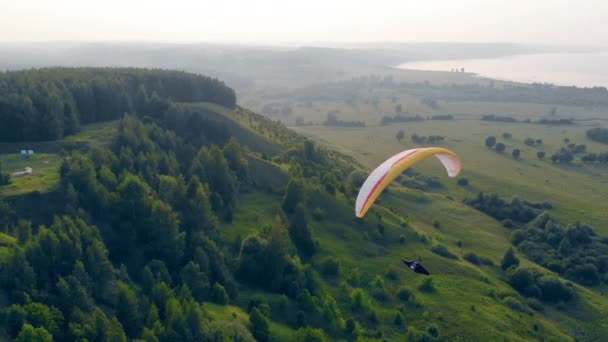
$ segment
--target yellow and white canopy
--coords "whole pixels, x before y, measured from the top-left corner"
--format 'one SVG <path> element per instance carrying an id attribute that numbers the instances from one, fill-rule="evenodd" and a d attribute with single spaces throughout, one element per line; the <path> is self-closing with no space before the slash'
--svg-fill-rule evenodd
<path id="1" fill-rule="evenodd" d="M 441 161 L 447 172 L 449 177 L 455 177 L 460 173 L 461 167 L 461 162 L 458 156 L 453 152 L 447 149 L 436 147 L 429 147 L 406 150 L 391 157 L 376 168 L 368 177 L 362 186 L 357 197 L 355 211 L 357 217 L 362 218 L 382 192 L 390 183 L 407 169 L 432 155 L 434 155 Z"/>

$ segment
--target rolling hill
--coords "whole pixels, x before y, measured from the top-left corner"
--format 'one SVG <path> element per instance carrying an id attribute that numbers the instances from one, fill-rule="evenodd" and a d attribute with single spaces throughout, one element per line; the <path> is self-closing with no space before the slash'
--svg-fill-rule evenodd
<path id="1" fill-rule="evenodd" d="M 460 186 L 438 172 L 436 161 L 428 160 L 415 169 L 423 175 L 440 177 L 443 187 L 431 191 L 407 188 L 401 181 L 386 191 L 364 220 L 355 219 L 353 207 L 358 188 L 355 174 L 364 174 L 390 153 L 410 147 L 395 140 L 395 131 L 402 126 L 351 128 L 304 127 L 297 134 L 284 125 L 238 106 L 232 108 L 216 103 L 166 99 L 166 106 L 148 106 L 120 119 L 83 126 L 80 132 L 47 144 L 44 153 L 27 162 L 6 153 L 0 156 L 9 172 L 31 163 L 40 171 L 34 177 L 17 179 L 10 185 L 0 187 L 0 216 L 1 308 L 5 337 L 15 337 L 30 325 L 58 340 L 88 339 L 201 340 L 206 339 L 308 340 L 596 340 L 607 334 L 608 299 L 599 293 L 606 285 L 584 286 L 529 260 L 525 253 L 515 249 L 520 264 L 507 271 L 500 268 L 504 254 L 512 247 L 511 230 L 492 217 L 462 202 L 481 191 L 498 193 L 504 197 L 516 195 L 533 202 L 548 201 L 554 205 L 547 213 L 568 224 L 583 218 L 605 237 L 606 217 L 592 189 L 602 190 L 587 183 L 604 172 L 590 168 L 574 170 L 531 158 L 532 148 L 518 161 L 488 150 L 482 143 L 487 131 L 458 121 L 440 125 L 433 121 L 402 125 L 409 132 L 446 135 L 445 145 L 462 155 L 469 186 Z M 533 296 L 514 287 L 514 272 L 529 268 L 543 273 L 538 282 L 545 295 Z M 530 134 L 541 137 L 538 132 L 501 124 L 494 133 L 513 132 L 509 150 Z M 402 266 L 401 259 L 420 258 L 433 275 L 423 278 Z M 560 147 L 560 136 L 551 130 L 542 136 L 546 149 Z M 568 291 L 572 296 L 548 296 L 553 289 Z M 19 144 L 2 146 L 2 152 L 12 151 Z M 547 179 L 559 185 L 539 187 Z M 568 137 L 579 139 L 578 131 Z"/>

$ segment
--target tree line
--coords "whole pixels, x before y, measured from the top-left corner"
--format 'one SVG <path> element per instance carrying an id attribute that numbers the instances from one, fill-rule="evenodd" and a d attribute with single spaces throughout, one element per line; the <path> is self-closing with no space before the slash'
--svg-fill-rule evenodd
<path id="1" fill-rule="evenodd" d="M 587 130 L 586 133 L 587 137 L 592 140 L 595 141 L 603 143 L 608 144 L 608 129 L 604 128 L 597 127 Z"/>
<path id="2" fill-rule="evenodd" d="M 516 197 L 512 198 L 510 202 L 502 198 L 497 194 L 485 194 L 481 192 L 474 198 L 466 199 L 462 202 L 500 221 L 509 228 L 515 227 L 515 223 L 520 224 L 524 224 L 531 221 L 543 212 L 543 210 L 552 208 L 551 204 L 547 202 L 539 203 L 530 202 Z"/>
<path id="3" fill-rule="evenodd" d="M 178 102 L 191 102 L 206 101 L 229 107 L 236 106 L 236 97 L 234 91 L 218 80 L 203 76 L 181 72 L 171 71 L 125 68 L 51 68 L 22 71 L 12 71 L 0 73 L 0 122 L 0 140 L 5 142 L 53 140 L 77 132 L 82 124 L 118 119 L 126 113 L 138 114 L 153 111 L 149 107 L 162 100 L 168 100 Z"/>

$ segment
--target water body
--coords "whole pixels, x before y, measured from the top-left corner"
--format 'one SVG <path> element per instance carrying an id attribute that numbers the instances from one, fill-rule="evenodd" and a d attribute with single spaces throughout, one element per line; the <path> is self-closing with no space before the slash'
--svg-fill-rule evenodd
<path id="1" fill-rule="evenodd" d="M 453 69 L 463 70 L 485 77 L 496 79 L 527 83 L 551 83 L 556 85 L 586 87 L 592 87 L 597 86 L 608 87 L 608 52 L 597 52 L 593 53 L 554 53 L 521 55 L 487 59 L 469 59 L 425 61 L 409 62 L 397 66 L 402 69 L 445 71 L 449 72 Z"/>

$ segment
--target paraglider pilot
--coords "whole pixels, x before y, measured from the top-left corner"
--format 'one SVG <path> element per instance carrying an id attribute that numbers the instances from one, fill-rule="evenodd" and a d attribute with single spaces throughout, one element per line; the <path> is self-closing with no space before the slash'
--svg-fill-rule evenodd
<path id="1" fill-rule="evenodd" d="M 410 261 L 402 260 L 404 264 L 405 264 L 413 271 L 417 273 L 426 275 L 430 275 L 430 272 L 427 271 L 420 263 L 421 262 L 414 261 Z"/>

